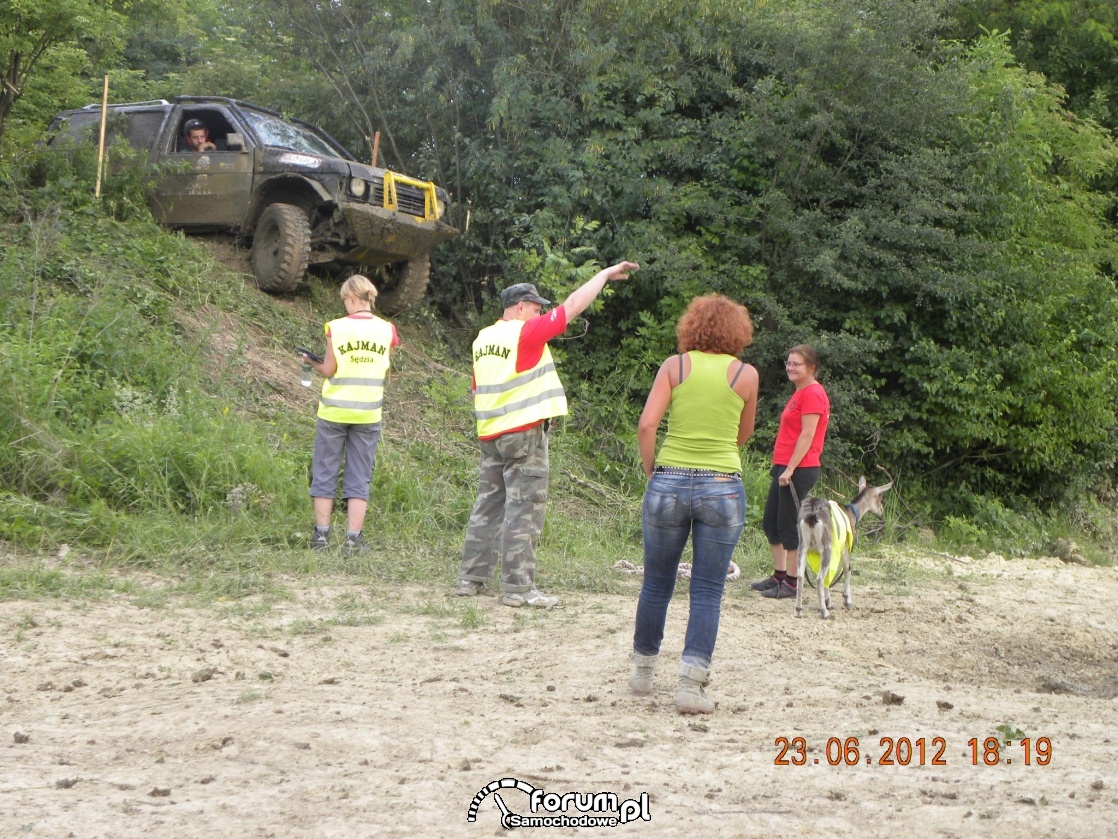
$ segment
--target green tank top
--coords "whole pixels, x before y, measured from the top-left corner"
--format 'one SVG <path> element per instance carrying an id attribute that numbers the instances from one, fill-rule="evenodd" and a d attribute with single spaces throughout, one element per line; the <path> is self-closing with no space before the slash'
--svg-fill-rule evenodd
<path id="1" fill-rule="evenodd" d="M 741 461 L 737 443 L 737 436 L 744 400 L 728 385 L 727 374 L 730 366 L 736 359 L 728 355 L 692 351 L 687 353 L 692 369 L 685 380 L 671 391 L 667 436 L 655 461 L 656 465 L 682 467 L 732 473 L 741 471 Z"/>

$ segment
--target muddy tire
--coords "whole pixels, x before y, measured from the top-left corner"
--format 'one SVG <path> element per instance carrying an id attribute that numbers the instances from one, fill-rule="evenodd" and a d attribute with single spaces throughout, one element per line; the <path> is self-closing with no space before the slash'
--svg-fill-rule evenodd
<path id="1" fill-rule="evenodd" d="M 426 292 L 430 271 L 430 254 L 424 254 L 407 261 L 384 266 L 378 288 L 376 306 L 377 310 L 387 315 L 393 315 L 418 305 L 422 300 Z"/>
<path id="2" fill-rule="evenodd" d="M 311 238 L 309 223 L 306 213 L 298 207 L 288 204 L 276 203 L 268 206 L 261 215 L 255 230 L 252 249 L 252 267 L 257 287 L 269 293 L 285 293 L 293 291 L 304 278 L 308 264 Z"/>

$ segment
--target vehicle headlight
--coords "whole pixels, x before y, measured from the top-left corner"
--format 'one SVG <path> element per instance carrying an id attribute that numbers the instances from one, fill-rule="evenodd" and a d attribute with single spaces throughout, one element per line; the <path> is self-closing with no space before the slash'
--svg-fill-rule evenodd
<path id="1" fill-rule="evenodd" d="M 354 197 L 363 198 L 367 192 L 368 186 L 367 182 L 359 178 L 350 178 L 349 185 L 349 191 Z"/>

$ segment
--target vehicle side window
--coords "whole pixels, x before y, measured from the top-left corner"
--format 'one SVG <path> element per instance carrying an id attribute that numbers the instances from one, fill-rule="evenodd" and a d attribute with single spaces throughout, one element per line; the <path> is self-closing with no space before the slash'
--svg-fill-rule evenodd
<path id="1" fill-rule="evenodd" d="M 158 138 L 163 119 L 163 113 L 159 111 L 130 112 L 110 111 L 106 119 L 106 146 L 112 146 L 120 137 L 138 150 L 146 152 L 152 148 Z M 66 136 L 77 142 L 97 144 L 100 124 L 100 111 L 74 113 L 58 128 L 58 136 Z"/>
<path id="2" fill-rule="evenodd" d="M 151 149 L 158 139 L 164 116 L 162 111 L 133 112 L 123 127 L 123 134 L 135 148 L 146 151 Z"/>
<path id="3" fill-rule="evenodd" d="M 55 127 L 55 134 L 50 143 L 58 143 L 63 137 L 68 142 L 87 142 L 91 139 L 95 140 L 98 126 L 99 114 L 83 113 L 74 113 L 63 119 L 59 120 Z"/>
<path id="4" fill-rule="evenodd" d="M 182 111 L 178 123 L 174 148 L 176 152 L 184 153 L 191 151 L 185 140 L 185 124 L 193 119 L 201 120 L 205 125 L 208 132 L 209 140 L 216 144 L 218 152 L 227 150 L 226 138 L 228 134 L 236 130 L 231 124 L 228 118 L 223 112 L 215 110 L 192 109 Z"/>

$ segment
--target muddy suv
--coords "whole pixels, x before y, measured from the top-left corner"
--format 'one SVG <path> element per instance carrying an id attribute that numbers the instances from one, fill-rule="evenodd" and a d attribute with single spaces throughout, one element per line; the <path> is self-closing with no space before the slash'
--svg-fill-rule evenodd
<path id="1" fill-rule="evenodd" d="M 160 173 L 151 202 L 153 215 L 164 224 L 190 232 L 225 231 L 234 233 L 251 246 L 253 272 L 259 288 L 275 293 L 291 292 L 303 279 L 309 265 L 331 263 L 341 266 L 363 266 L 379 287 L 378 310 L 393 314 L 421 301 L 427 287 L 430 249 L 458 232 L 441 220 L 447 205 L 447 193 L 433 184 L 360 162 L 325 132 L 306 122 L 286 118 L 270 110 L 228 98 L 180 96 L 176 99 L 109 105 L 106 143 L 123 136 Z M 67 137 L 80 141 L 97 138 L 101 113 L 100 104 L 58 113 L 51 126 L 51 144 Z M 188 143 L 187 123 L 196 134 L 200 123 L 208 135 L 207 151 L 194 151 Z"/>

